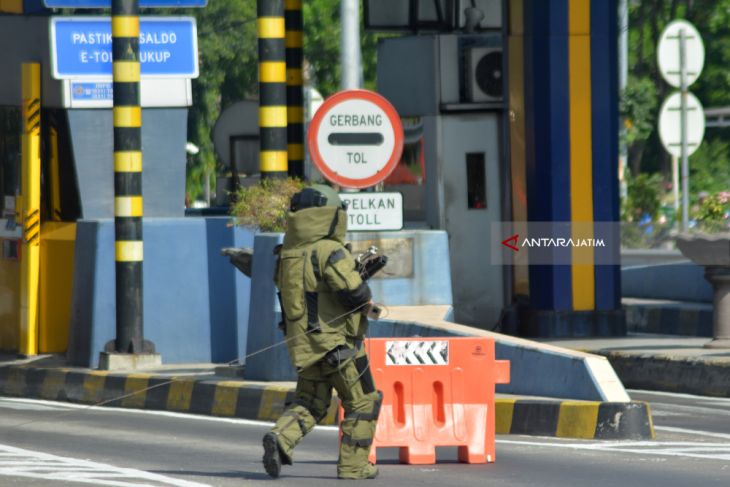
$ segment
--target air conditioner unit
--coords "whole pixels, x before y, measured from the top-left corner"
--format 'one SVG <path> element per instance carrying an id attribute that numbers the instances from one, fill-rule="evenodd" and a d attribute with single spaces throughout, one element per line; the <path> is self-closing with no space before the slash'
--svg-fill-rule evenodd
<path id="1" fill-rule="evenodd" d="M 473 47 L 467 49 L 465 53 L 465 84 L 467 101 L 473 103 L 496 102 L 503 101 L 503 54 L 501 48 L 489 47 Z"/>

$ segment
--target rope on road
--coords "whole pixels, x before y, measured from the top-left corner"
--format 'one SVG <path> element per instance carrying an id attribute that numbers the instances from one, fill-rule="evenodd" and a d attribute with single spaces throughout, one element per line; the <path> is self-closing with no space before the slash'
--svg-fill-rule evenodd
<path id="1" fill-rule="evenodd" d="M 112 398 L 91 404 L 83 408 L 70 410 L 50 416 L 44 419 L 28 421 L 12 425 L 7 429 L 18 429 L 28 425 L 53 421 L 59 418 L 64 417 L 77 412 L 82 413 L 94 408 L 101 407 L 110 403 L 123 400 L 129 397 L 171 384 L 179 379 L 173 378 L 170 380 Z M 305 332 L 297 334 L 253 352 L 242 357 L 238 357 L 230 361 L 223 364 L 229 366 L 239 363 L 243 360 L 267 351 L 284 344 L 296 338 L 307 335 L 319 329 L 314 328 Z M 352 309 L 323 323 L 328 325 L 336 321 L 360 310 L 371 303 L 367 302 L 360 305 Z M 384 305 L 378 303 L 377 306 L 387 309 Z"/>

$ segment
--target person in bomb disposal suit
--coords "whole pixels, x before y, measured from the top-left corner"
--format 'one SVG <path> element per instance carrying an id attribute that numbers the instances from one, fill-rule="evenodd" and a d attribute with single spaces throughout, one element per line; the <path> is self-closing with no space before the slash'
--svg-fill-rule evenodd
<path id="1" fill-rule="evenodd" d="M 341 427 L 342 435 L 337 472 L 339 478 L 352 479 L 375 478 L 379 470 L 368 459 L 382 400 L 382 393 L 376 390 L 363 343 L 368 324 L 366 314 L 371 305 L 371 291 L 357 269 L 357 263 L 344 243 L 347 224 L 346 208 L 333 188 L 322 185 L 314 185 L 304 189 L 292 197 L 283 244 L 278 251 L 275 282 L 280 292 L 283 322 L 290 358 L 298 373 L 295 400 L 263 439 L 265 469 L 271 477 L 279 477 L 282 464 L 292 465 L 294 448 L 307 433 L 326 416 L 332 397 L 332 387 L 336 389 L 345 412 Z"/>

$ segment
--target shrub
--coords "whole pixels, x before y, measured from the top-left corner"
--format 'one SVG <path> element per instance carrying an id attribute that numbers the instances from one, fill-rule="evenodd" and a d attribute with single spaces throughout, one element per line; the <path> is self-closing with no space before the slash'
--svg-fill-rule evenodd
<path id="1" fill-rule="evenodd" d="M 290 179 L 265 179 L 259 184 L 248 187 L 242 187 L 234 195 L 234 204 L 230 210 L 238 225 L 254 227 L 264 232 L 282 232 L 286 230 L 286 216 L 292 196 L 303 188 L 304 184 L 301 180 L 289 178 Z"/>
<path id="2" fill-rule="evenodd" d="M 701 203 L 697 213 L 698 226 L 700 230 L 712 232 L 728 230 L 730 223 L 729 215 L 730 213 L 730 191 L 723 191 L 707 197 Z"/>
<path id="3" fill-rule="evenodd" d="M 661 176 L 657 174 L 649 174 L 643 173 L 628 179 L 627 196 L 624 202 L 623 215 L 623 220 L 629 222 L 639 222 L 647 219 L 652 222 L 656 217 L 660 208 L 661 202 Z"/>

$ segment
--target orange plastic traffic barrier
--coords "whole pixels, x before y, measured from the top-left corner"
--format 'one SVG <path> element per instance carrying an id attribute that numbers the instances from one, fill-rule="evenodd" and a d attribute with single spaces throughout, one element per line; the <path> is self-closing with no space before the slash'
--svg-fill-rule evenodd
<path id="1" fill-rule="evenodd" d="M 495 360 L 495 344 L 492 338 L 454 338 L 388 338 L 370 339 L 365 342 L 376 387 L 383 392 L 383 402 L 369 461 L 375 463 L 377 448 L 399 447 L 400 462 L 410 464 L 432 464 L 436 462 L 435 447 L 457 445 L 459 461 L 469 463 L 495 462 L 495 384 L 509 382 L 509 360 Z M 340 420 L 344 413 L 340 407 Z"/>

